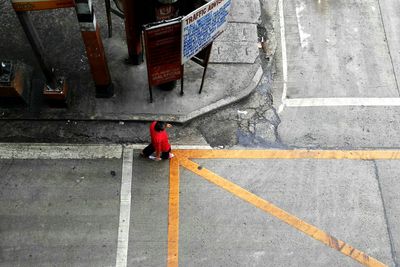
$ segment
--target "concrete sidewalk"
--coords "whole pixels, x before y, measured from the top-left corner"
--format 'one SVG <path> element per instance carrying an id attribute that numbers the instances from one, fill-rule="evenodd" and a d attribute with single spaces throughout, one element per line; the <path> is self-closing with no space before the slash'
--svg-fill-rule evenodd
<path id="1" fill-rule="evenodd" d="M 3 252 L 0 266 L 114 266 L 117 261 L 124 266 L 165 266 L 168 262 L 187 266 L 358 266 L 356 258 L 366 265 L 376 260 L 393 267 L 400 256 L 400 229 L 397 223 L 400 204 L 397 194 L 400 186 L 396 179 L 400 171 L 398 151 L 364 151 L 348 153 L 344 151 L 321 152 L 288 150 L 229 151 L 215 150 L 177 150 L 175 161 L 156 162 L 140 158 L 136 146 L 102 145 L 83 146 L 25 145 L 0 146 L 0 168 L 3 174 L 0 183 L 0 248 Z M 265 209 L 272 204 L 281 210 Z M 300 226 L 308 222 L 307 228 Z"/>
<path id="2" fill-rule="evenodd" d="M 226 31 L 214 42 L 210 65 L 208 69 L 202 94 L 198 95 L 203 68 L 192 62 L 185 64 L 184 89 L 184 96 L 179 96 L 180 86 L 171 91 L 153 90 L 154 102 L 149 104 L 149 95 L 145 62 L 139 66 L 124 65 L 123 61 L 127 56 L 127 51 L 122 20 L 113 16 L 114 34 L 112 38 L 106 38 L 106 21 L 103 3 L 95 3 L 96 17 L 102 30 L 103 41 L 115 89 L 115 96 L 109 99 L 96 99 L 90 73 L 82 43 L 73 10 L 56 10 L 31 14 L 41 36 L 45 42 L 45 49 L 50 57 L 56 59 L 53 63 L 56 68 L 68 78 L 71 91 L 69 105 L 67 109 L 56 109 L 47 107 L 42 98 L 43 81 L 38 78 L 38 67 L 9 1 L 0 1 L 2 11 L 0 35 L 9 36 L 9 41 L 0 43 L 0 59 L 18 60 L 36 69 L 29 98 L 31 103 L 26 107 L 0 107 L 0 119 L 100 120 L 130 120 L 149 121 L 157 119 L 183 123 L 208 112 L 237 101 L 249 95 L 255 89 L 261 78 L 263 71 L 260 64 L 258 44 L 257 25 L 260 21 L 260 4 L 258 0 L 233 0 L 229 23 Z"/>

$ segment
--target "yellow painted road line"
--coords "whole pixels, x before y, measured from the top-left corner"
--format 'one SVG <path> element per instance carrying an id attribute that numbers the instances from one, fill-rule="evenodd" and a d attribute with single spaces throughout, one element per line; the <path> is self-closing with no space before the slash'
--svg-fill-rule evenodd
<path id="1" fill-rule="evenodd" d="M 168 223 L 168 250 L 167 267 L 178 267 L 179 236 L 179 177 L 179 161 L 177 157 L 175 157 L 170 160 L 170 179 L 169 200 Z"/>
<path id="2" fill-rule="evenodd" d="M 186 158 L 180 158 L 180 164 L 187 169 L 213 183 L 229 192 L 245 201 L 266 212 L 315 239 L 357 261 L 366 266 L 386 266 L 386 265 L 361 251 L 356 249 L 342 241 L 335 238 L 314 226 L 294 216 L 252 193 L 229 181 L 191 161 Z"/>
<path id="3" fill-rule="evenodd" d="M 223 159 L 341 159 L 364 160 L 371 160 L 400 159 L 400 150 L 376 150 L 372 151 L 368 150 L 314 150 L 174 150 L 173 152 L 181 157 L 190 158 L 197 158 L 214 159 L 218 158 Z"/>

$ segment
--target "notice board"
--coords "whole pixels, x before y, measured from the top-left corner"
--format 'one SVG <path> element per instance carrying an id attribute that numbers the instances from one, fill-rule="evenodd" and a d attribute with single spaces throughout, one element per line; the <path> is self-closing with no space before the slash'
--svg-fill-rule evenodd
<path id="1" fill-rule="evenodd" d="M 181 62 L 183 64 L 203 49 L 208 45 L 225 30 L 231 4 L 231 0 L 213 0 L 204 5 L 182 18 L 182 49 L 181 56 L 182 54 Z"/>
<path id="2" fill-rule="evenodd" d="M 181 79 L 182 78 L 183 70 L 181 63 L 181 21 L 179 17 L 177 20 L 150 26 L 146 26 L 144 29 L 144 36 L 146 51 L 146 56 L 149 86 L 156 86 L 168 82 Z"/>

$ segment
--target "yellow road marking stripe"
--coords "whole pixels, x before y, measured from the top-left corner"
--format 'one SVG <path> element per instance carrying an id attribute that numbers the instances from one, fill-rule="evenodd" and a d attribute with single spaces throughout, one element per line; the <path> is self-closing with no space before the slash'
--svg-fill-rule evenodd
<path id="1" fill-rule="evenodd" d="M 178 267 L 179 236 L 179 176 L 179 161 L 177 157 L 175 157 L 170 160 L 170 179 L 169 200 L 168 223 L 168 250 L 167 267 Z"/>
<path id="2" fill-rule="evenodd" d="M 386 265 L 349 245 L 344 242 L 333 237 L 314 226 L 305 222 L 281 209 L 269 202 L 231 182 L 212 172 L 204 168 L 199 168 L 199 165 L 185 158 L 180 158 L 180 164 L 184 167 L 196 174 L 217 185 L 245 201 L 270 214 L 304 233 L 328 246 L 337 250 L 345 255 L 350 257 L 366 266 L 386 266 Z"/>
<path id="3" fill-rule="evenodd" d="M 362 151 L 360 150 L 174 150 L 174 152 L 181 157 L 190 158 L 199 158 L 213 159 L 217 158 L 224 159 L 350 159 L 357 160 L 400 159 L 400 150 L 373 150 L 375 151 L 367 150 Z"/>

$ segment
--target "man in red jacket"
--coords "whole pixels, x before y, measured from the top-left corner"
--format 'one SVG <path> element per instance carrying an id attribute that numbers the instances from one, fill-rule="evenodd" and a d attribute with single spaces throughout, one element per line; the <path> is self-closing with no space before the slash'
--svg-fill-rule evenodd
<path id="1" fill-rule="evenodd" d="M 168 135 L 165 128 L 170 128 L 173 126 L 165 122 L 159 121 L 155 121 L 151 123 L 150 128 L 151 143 L 141 152 L 142 157 L 147 157 L 154 160 L 158 161 L 162 159 L 171 159 L 174 155 L 170 153 L 171 149 L 171 145 L 169 143 Z M 155 152 L 155 157 L 151 155 Z"/>

